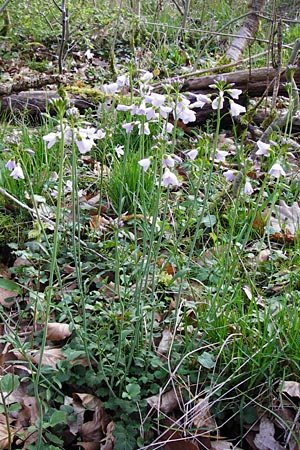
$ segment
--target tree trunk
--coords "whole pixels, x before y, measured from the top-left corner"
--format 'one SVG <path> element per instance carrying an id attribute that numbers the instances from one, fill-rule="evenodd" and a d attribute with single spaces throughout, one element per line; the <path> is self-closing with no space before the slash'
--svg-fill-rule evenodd
<path id="1" fill-rule="evenodd" d="M 232 62 L 237 62 L 240 58 L 247 45 L 250 38 L 254 37 L 258 29 L 259 25 L 259 16 L 258 14 L 263 12 L 265 6 L 266 0 L 252 0 L 250 8 L 250 12 L 246 19 L 244 23 L 233 40 L 231 44 L 226 53 L 226 58 Z"/>

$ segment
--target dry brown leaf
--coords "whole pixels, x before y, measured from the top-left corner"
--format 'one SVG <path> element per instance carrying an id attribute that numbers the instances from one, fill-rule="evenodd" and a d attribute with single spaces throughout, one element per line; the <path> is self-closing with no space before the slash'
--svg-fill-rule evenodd
<path id="1" fill-rule="evenodd" d="M 60 348 L 46 348 L 43 354 L 42 361 L 42 365 L 45 366 L 47 365 L 55 368 L 58 360 L 62 360 L 65 359 Z M 25 361 L 28 359 L 36 364 L 38 364 L 40 359 L 40 352 L 38 351 L 32 350 L 27 352 L 26 357 L 27 355 L 27 359 L 20 351 L 14 350 L 13 352 L 16 358 L 20 360 Z"/>
<path id="2" fill-rule="evenodd" d="M 260 423 L 259 432 L 254 439 L 254 443 L 259 450 L 285 450 L 276 440 L 274 436 L 275 432 L 275 427 L 273 423 L 266 417 L 262 417 Z"/>
<path id="3" fill-rule="evenodd" d="M 83 448 L 85 450 L 100 450 L 100 443 L 98 442 L 78 442 L 76 445 Z"/>
<path id="4" fill-rule="evenodd" d="M 300 398 L 300 383 L 295 381 L 286 381 L 283 383 L 282 392 L 286 393 L 292 397 L 296 397 Z"/>
<path id="5" fill-rule="evenodd" d="M 103 444 L 101 444 L 101 450 L 113 450 L 116 439 L 113 435 L 113 432 L 115 428 L 115 424 L 112 420 L 111 422 L 109 422 L 106 428 L 106 437 L 102 440 Z"/>
<path id="6" fill-rule="evenodd" d="M 16 301 L 16 297 L 18 297 L 18 293 L 14 291 L 7 290 L 3 288 L 0 288 L 0 303 L 3 307 L 7 308 L 11 308 L 15 303 Z M 10 299 L 9 301 L 7 300 Z"/>
<path id="7" fill-rule="evenodd" d="M 154 408 L 164 413 L 164 414 L 168 414 L 173 411 L 178 407 L 179 403 L 178 393 L 174 390 L 171 390 L 162 395 L 155 395 L 150 397 L 146 399 L 147 404 L 152 408 Z"/>
<path id="8" fill-rule="evenodd" d="M 284 200 L 280 200 L 279 204 L 274 207 L 275 211 L 273 211 L 271 217 L 270 221 L 270 225 L 274 228 L 275 232 L 279 232 L 279 233 L 283 231 L 287 232 L 292 235 L 295 235 L 300 228 L 300 209 L 298 203 L 294 202 L 292 206 L 288 206 Z"/>
<path id="9" fill-rule="evenodd" d="M 167 328 L 165 328 L 162 333 L 162 338 L 159 344 L 156 352 L 159 357 L 161 357 L 165 358 L 165 357 L 168 353 L 172 342 L 173 336 L 173 335 L 169 329 Z"/>
<path id="10" fill-rule="evenodd" d="M 8 448 L 9 440 L 9 434 L 8 432 L 6 418 L 4 414 L 0 414 L 0 450 L 4 450 Z M 9 427 L 11 441 L 12 441 L 16 432 L 16 428 L 11 426 L 12 419 L 9 419 L 10 426 Z"/>
<path id="11" fill-rule="evenodd" d="M 207 397 L 203 399 L 199 399 L 195 407 L 191 410 L 193 425 L 199 430 L 207 430 L 208 433 L 216 429 L 217 427 L 216 423 L 212 416 L 211 415 L 210 410 L 209 397 Z"/>
<path id="12" fill-rule="evenodd" d="M 63 340 L 68 337 L 72 334 L 69 328 L 69 325 L 62 323 L 58 323 L 52 322 L 54 323 L 48 323 L 47 330 L 47 339 L 53 341 L 59 341 Z"/>
<path id="13" fill-rule="evenodd" d="M 73 404 L 74 410 L 77 415 L 77 427 L 78 431 L 82 438 L 85 443 L 98 442 L 104 438 L 106 431 L 108 422 L 108 417 L 104 410 L 102 406 L 102 402 L 96 397 L 90 394 L 80 393 L 73 393 Z M 84 413 L 88 410 L 93 411 L 93 415 L 92 420 L 84 423 Z M 74 428 L 72 432 L 74 432 Z"/>

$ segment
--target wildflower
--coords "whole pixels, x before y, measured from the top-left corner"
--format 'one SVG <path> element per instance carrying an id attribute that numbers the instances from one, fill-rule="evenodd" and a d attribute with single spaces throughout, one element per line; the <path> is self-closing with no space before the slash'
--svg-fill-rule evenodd
<path id="1" fill-rule="evenodd" d="M 102 89 L 105 94 L 114 94 L 118 92 L 119 91 L 119 87 L 118 83 L 115 82 L 115 83 L 106 84 L 102 85 Z"/>
<path id="2" fill-rule="evenodd" d="M 15 179 L 23 179 L 25 178 L 24 175 L 23 171 L 20 165 L 18 163 L 15 168 L 14 168 L 10 174 L 11 177 Z"/>
<path id="3" fill-rule="evenodd" d="M 145 123 L 138 123 L 138 125 L 139 135 L 145 134 L 143 135 L 149 135 L 150 133 L 149 125 L 146 121 Z"/>
<path id="4" fill-rule="evenodd" d="M 164 155 L 163 158 L 162 163 L 163 167 L 174 167 L 175 163 L 174 157 L 173 159 L 171 155 Z"/>
<path id="5" fill-rule="evenodd" d="M 235 116 L 239 116 L 241 113 L 245 113 L 246 112 L 246 108 L 243 106 L 236 103 L 231 100 L 230 103 L 230 112 L 233 117 Z"/>
<path id="6" fill-rule="evenodd" d="M 145 98 L 146 103 L 150 103 L 151 104 L 155 107 L 159 107 L 163 105 L 165 103 L 166 99 L 165 95 L 156 93 L 151 93 L 150 95 L 146 95 Z"/>
<path id="7" fill-rule="evenodd" d="M 119 111 L 127 112 L 128 111 L 132 110 L 135 105 L 127 105 L 119 104 L 116 109 Z"/>
<path id="8" fill-rule="evenodd" d="M 195 160 L 198 155 L 198 150 L 194 149 L 191 150 L 185 154 L 189 157 L 190 160 Z"/>
<path id="9" fill-rule="evenodd" d="M 145 113 L 147 120 L 154 120 L 158 118 L 158 114 L 155 112 L 154 108 L 150 107 L 148 107 L 147 109 L 146 107 Z"/>
<path id="10" fill-rule="evenodd" d="M 94 55 L 91 51 L 90 49 L 87 49 L 85 53 L 85 57 L 89 60 L 93 58 L 94 56 Z"/>
<path id="11" fill-rule="evenodd" d="M 230 96 L 234 99 L 238 99 L 240 94 L 242 93 L 242 90 L 238 89 L 228 89 L 227 91 Z"/>
<path id="12" fill-rule="evenodd" d="M 247 180 L 244 186 L 244 193 L 247 195 L 251 195 L 254 191 L 254 190 L 250 182 Z"/>
<path id="13" fill-rule="evenodd" d="M 15 160 L 11 159 L 5 164 L 5 167 L 11 171 L 12 171 L 16 168 L 16 164 Z"/>
<path id="14" fill-rule="evenodd" d="M 162 105 L 162 106 L 159 107 L 159 113 L 163 119 L 164 118 L 167 119 L 168 115 L 172 110 L 172 108 L 171 107 Z"/>
<path id="15" fill-rule="evenodd" d="M 196 101 L 190 105 L 190 108 L 201 108 L 206 104 L 211 102 L 210 98 L 206 95 L 202 94 L 190 94 L 196 97 Z"/>
<path id="16" fill-rule="evenodd" d="M 80 113 L 77 107 L 69 107 L 71 108 L 67 109 L 66 114 L 67 117 L 71 117 L 75 119 L 77 119 L 80 115 Z"/>
<path id="17" fill-rule="evenodd" d="M 178 103 L 176 107 L 176 111 L 177 119 L 181 119 L 184 124 L 186 124 L 190 122 L 194 122 L 196 119 L 196 113 L 189 108 L 190 101 L 186 99 L 183 99 L 182 101 Z"/>
<path id="18" fill-rule="evenodd" d="M 25 150 L 27 154 L 31 155 L 35 154 L 34 150 L 33 150 L 29 148 Z"/>
<path id="19" fill-rule="evenodd" d="M 228 183 L 229 182 L 230 182 L 234 180 L 235 176 L 235 171 L 233 170 L 228 170 L 224 172 L 223 171 L 223 175 Z"/>
<path id="20" fill-rule="evenodd" d="M 47 141 L 47 147 L 48 149 L 52 148 L 52 147 L 57 141 L 61 137 L 61 133 L 57 132 L 50 132 L 50 133 L 44 136 L 43 135 L 43 139 L 46 143 Z"/>
<path id="21" fill-rule="evenodd" d="M 90 151 L 91 149 L 95 144 L 94 140 L 103 139 L 101 138 L 105 137 L 105 133 L 101 130 L 97 130 L 93 127 L 87 127 L 86 129 L 82 128 L 79 128 L 75 133 L 74 139 L 80 153 L 84 154 Z"/>
<path id="22" fill-rule="evenodd" d="M 225 162 L 225 160 L 226 156 L 230 153 L 229 152 L 220 150 L 218 150 L 215 155 L 214 161 L 217 162 Z"/>
<path id="23" fill-rule="evenodd" d="M 150 166 L 151 162 L 151 159 L 150 158 L 147 158 L 143 159 L 139 161 L 138 160 L 138 164 L 142 167 L 144 171 L 147 171 Z"/>
<path id="24" fill-rule="evenodd" d="M 272 176 L 276 178 L 279 178 L 282 174 L 282 176 L 286 176 L 286 173 L 280 164 L 278 162 L 274 164 L 273 164 L 268 173 Z"/>
<path id="25" fill-rule="evenodd" d="M 145 73 L 140 77 L 140 81 L 145 82 L 146 82 L 150 81 L 153 77 L 153 73 L 149 72 L 150 71 L 145 71 Z"/>
<path id="26" fill-rule="evenodd" d="M 224 92 L 222 91 L 220 91 L 218 96 L 212 101 L 212 109 L 216 110 L 219 109 L 223 109 L 224 103 Z"/>
<path id="27" fill-rule="evenodd" d="M 164 173 L 162 177 L 162 185 L 167 187 L 168 186 L 179 186 L 179 181 L 177 177 L 174 173 L 170 171 L 168 167 L 166 167 Z"/>
<path id="28" fill-rule="evenodd" d="M 124 128 L 126 132 L 126 133 L 130 133 L 133 129 L 134 123 L 130 122 L 128 123 L 126 123 L 122 124 L 122 128 Z"/>
<path id="29" fill-rule="evenodd" d="M 124 146 L 122 146 L 118 144 L 115 149 L 116 153 L 118 157 L 119 158 L 124 155 Z"/>
<path id="30" fill-rule="evenodd" d="M 271 145 L 263 142 L 259 140 L 258 142 L 257 140 L 257 145 L 258 149 L 255 154 L 261 156 L 263 156 L 262 155 L 267 157 L 271 155 L 270 154 L 268 151 L 270 149 Z"/>
<path id="31" fill-rule="evenodd" d="M 129 77 L 126 75 L 121 75 L 117 77 L 117 83 L 120 88 L 124 87 L 129 86 L 130 82 Z"/>

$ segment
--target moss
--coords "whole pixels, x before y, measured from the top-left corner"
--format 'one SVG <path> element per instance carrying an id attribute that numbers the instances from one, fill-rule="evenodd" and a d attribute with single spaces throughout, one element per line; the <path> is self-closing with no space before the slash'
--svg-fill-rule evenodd
<path id="1" fill-rule="evenodd" d="M 6 211 L 0 210 L 0 247 L 4 247 L 9 243 L 17 243 L 20 247 L 24 244 L 26 237 L 27 229 L 25 225 L 25 219 L 24 214 L 8 213 Z"/>
<path id="2" fill-rule="evenodd" d="M 101 103 L 105 101 L 109 96 L 98 89 L 89 87 L 90 86 L 82 86 L 68 86 L 67 85 L 66 90 L 74 95 L 77 95 L 84 99 L 94 103 Z"/>

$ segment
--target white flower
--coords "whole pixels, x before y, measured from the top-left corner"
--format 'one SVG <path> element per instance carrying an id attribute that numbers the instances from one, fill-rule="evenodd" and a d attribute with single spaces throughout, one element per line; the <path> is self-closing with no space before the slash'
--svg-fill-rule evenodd
<path id="1" fill-rule="evenodd" d="M 145 113 L 147 120 L 154 120 L 158 118 L 158 113 L 156 113 L 153 107 L 149 107 L 147 108 L 146 109 L 146 115 Z"/>
<path id="2" fill-rule="evenodd" d="M 126 75 L 121 75 L 117 77 L 117 83 L 120 88 L 127 86 L 129 86 L 130 82 L 129 77 Z"/>
<path id="3" fill-rule="evenodd" d="M 145 71 L 145 72 L 140 78 L 141 81 L 144 82 L 150 81 L 153 77 L 153 73 L 149 72 L 150 71 Z"/>
<path id="4" fill-rule="evenodd" d="M 127 105 L 119 104 L 116 109 L 119 111 L 120 111 L 126 112 L 131 110 L 136 106 L 134 105 Z"/>
<path id="5" fill-rule="evenodd" d="M 279 163 L 275 163 L 270 169 L 268 173 L 272 176 L 276 178 L 279 178 L 282 174 L 282 176 L 286 176 L 286 173 L 282 167 Z"/>
<path id="6" fill-rule="evenodd" d="M 151 93 L 151 95 L 146 95 L 145 98 L 146 103 L 150 103 L 151 104 L 155 107 L 159 107 L 163 105 L 165 103 L 166 99 L 165 95 L 156 93 Z"/>
<path id="7" fill-rule="evenodd" d="M 92 53 L 90 49 L 87 49 L 85 53 L 85 57 L 89 60 L 93 58 L 94 54 Z"/>
<path id="8" fill-rule="evenodd" d="M 133 129 L 134 123 L 130 122 L 128 123 L 126 123 L 122 124 L 122 128 L 124 128 L 126 132 L 126 133 L 130 133 Z"/>
<path id="9" fill-rule="evenodd" d="M 169 170 L 169 168 L 165 168 L 165 171 L 162 177 L 162 185 L 167 187 L 168 186 L 179 186 L 179 181 L 174 173 Z"/>
<path id="10" fill-rule="evenodd" d="M 139 161 L 138 160 L 138 164 L 142 167 L 144 171 L 147 171 L 150 166 L 151 162 L 151 159 L 150 158 L 147 158 L 143 159 Z"/>
<path id="11" fill-rule="evenodd" d="M 190 160 L 195 160 L 198 155 L 198 150 L 194 149 L 191 150 L 185 154 L 189 157 Z"/>
<path id="12" fill-rule="evenodd" d="M 250 182 L 248 181 L 246 181 L 244 188 L 244 193 L 247 195 L 251 195 L 254 191 L 254 190 Z"/>
<path id="13" fill-rule="evenodd" d="M 148 122 L 144 122 L 146 123 L 141 124 L 143 123 L 138 123 L 138 125 L 139 135 L 145 134 L 143 135 L 149 135 L 150 133 L 149 125 Z"/>
<path id="14" fill-rule="evenodd" d="M 262 155 L 267 157 L 271 155 L 270 154 L 268 150 L 270 149 L 271 145 L 263 142 L 259 140 L 257 143 L 258 149 L 255 154 L 260 156 Z"/>
<path id="15" fill-rule="evenodd" d="M 220 91 L 218 96 L 212 101 L 212 109 L 216 110 L 219 109 L 223 109 L 224 103 L 224 92 L 222 91 Z"/>
<path id="16" fill-rule="evenodd" d="M 18 163 L 15 168 L 14 168 L 10 174 L 11 177 L 15 179 L 24 179 L 24 174 L 22 169 L 20 165 Z"/>
<path id="17" fill-rule="evenodd" d="M 224 151 L 218 150 L 215 155 L 214 161 L 219 162 L 225 162 L 225 159 L 228 154 L 230 153 L 226 151 Z"/>
<path id="18" fill-rule="evenodd" d="M 44 136 L 43 135 L 43 139 L 46 143 L 47 141 L 47 148 L 50 149 L 57 141 L 57 140 L 61 138 L 61 133 L 57 132 L 50 132 L 50 133 Z"/>
<path id="19" fill-rule="evenodd" d="M 246 108 L 243 106 L 236 103 L 232 101 L 230 101 L 230 112 L 233 117 L 235 116 L 239 116 L 241 113 L 245 113 L 246 112 Z"/>
<path id="20" fill-rule="evenodd" d="M 16 168 L 16 164 L 15 160 L 10 159 L 5 165 L 5 167 L 11 171 L 12 171 Z"/>
<path id="21" fill-rule="evenodd" d="M 164 155 L 163 158 L 162 163 L 163 167 L 172 167 L 170 168 L 174 167 L 175 163 L 175 161 L 172 157 L 171 155 Z"/>
<path id="22" fill-rule="evenodd" d="M 119 90 L 119 85 L 116 83 L 109 83 L 111 84 L 106 84 L 102 85 L 102 89 L 105 94 L 114 94 L 118 92 Z"/>
<path id="23" fill-rule="evenodd" d="M 88 138 L 82 137 L 80 135 L 76 135 L 78 136 L 75 136 L 74 140 L 80 153 L 83 154 L 89 152 L 94 145 L 95 144 L 93 140 Z"/>
<path id="24" fill-rule="evenodd" d="M 223 171 L 223 175 L 228 183 L 229 182 L 230 182 L 234 180 L 235 176 L 235 171 L 233 170 L 228 170 L 224 172 Z"/>
<path id="25" fill-rule="evenodd" d="M 115 149 L 116 153 L 118 157 L 119 158 L 124 155 L 124 146 L 122 146 L 118 144 Z"/>
<path id="26" fill-rule="evenodd" d="M 242 90 L 238 89 L 228 89 L 227 91 L 232 98 L 234 99 L 238 99 L 240 94 L 242 94 Z"/>
<path id="27" fill-rule="evenodd" d="M 31 155 L 35 154 L 35 151 L 29 148 L 25 150 L 27 154 Z"/>
<path id="28" fill-rule="evenodd" d="M 195 95 L 197 94 L 191 94 L 196 97 L 196 101 L 190 105 L 190 108 L 202 108 L 206 103 L 210 103 L 211 101 L 209 97 L 207 95 L 201 94 Z"/>
<path id="29" fill-rule="evenodd" d="M 196 113 L 190 109 L 189 104 L 190 106 L 190 102 L 187 98 L 182 98 L 182 99 L 176 106 L 175 110 L 177 119 L 181 119 L 182 120 L 184 124 L 186 124 L 190 122 L 194 122 L 196 119 Z"/>

